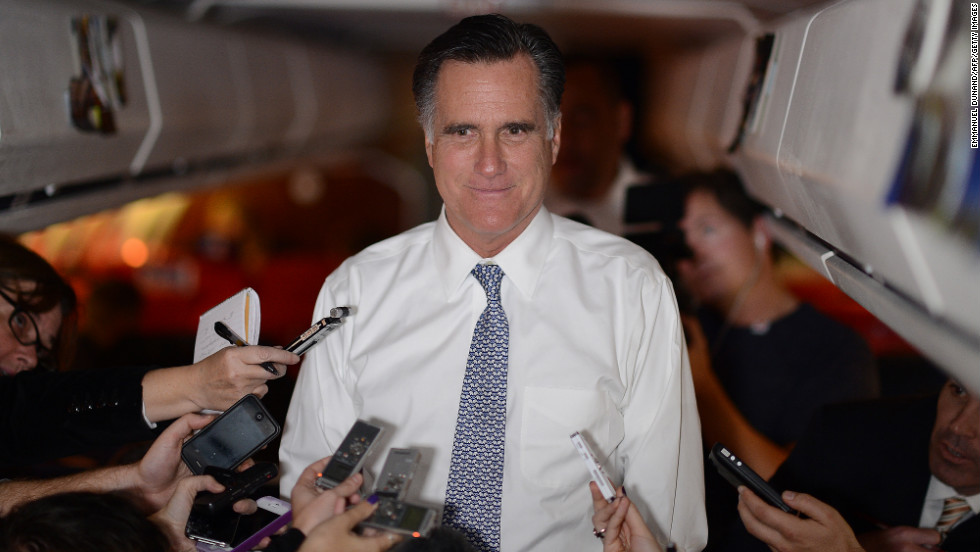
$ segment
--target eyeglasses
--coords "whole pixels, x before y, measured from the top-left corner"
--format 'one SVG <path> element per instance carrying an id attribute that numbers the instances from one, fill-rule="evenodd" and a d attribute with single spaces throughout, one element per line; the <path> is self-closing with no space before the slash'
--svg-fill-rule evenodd
<path id="1" fill-rule="evenodd" d="M 15 308 L 8 319 L 8 324 L 13 335 L 18 342 L 25 346 L 35 346 L 37 353 L 38 363 L 42 364 L 50 360 L 52 351 L 41 343 L 40 333 L 36 321 L 32 315 L 17 302 L 0 288 L 0 296 Z"/>

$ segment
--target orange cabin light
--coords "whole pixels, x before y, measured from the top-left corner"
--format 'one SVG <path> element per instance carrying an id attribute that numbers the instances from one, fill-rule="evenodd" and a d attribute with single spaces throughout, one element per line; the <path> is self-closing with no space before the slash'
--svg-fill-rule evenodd
<path id="1" fill-rule="evenodd" d="M 148 248 L 144 242 L 137 238 L 130 238 L 124 241 L 120 249 L 120 255 L 124 263 L 128 266 L 134 268 L 138 268 L 142 266 L 147 262 L 149 254 Z"/>

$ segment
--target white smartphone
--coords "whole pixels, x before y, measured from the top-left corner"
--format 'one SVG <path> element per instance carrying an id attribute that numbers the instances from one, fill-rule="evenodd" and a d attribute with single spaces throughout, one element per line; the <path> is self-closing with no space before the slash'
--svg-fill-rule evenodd
<path id="1" fill-rule="evenodd" d="M 585 462 L 593 481 L 595 481 L 601 493 L 607 502 L 612 502 L 616 496 L 615 490 L 600 463 L 598 459 L 579 432 L 574 432 L 570 437 L 575 448 L 579 453 Z"/>
<path id="2" fill-rule="evenodd" d="M 292 517 L 290 503 L 284 500 L 269 496 L 255 500 L 259 510 L 251 516 L 243 516 L 236 533 L 236 544 L 231 552 L 246 552 L 251 550 L 261 542 L 263 538 L 274 534 L 291 521 Z"/>

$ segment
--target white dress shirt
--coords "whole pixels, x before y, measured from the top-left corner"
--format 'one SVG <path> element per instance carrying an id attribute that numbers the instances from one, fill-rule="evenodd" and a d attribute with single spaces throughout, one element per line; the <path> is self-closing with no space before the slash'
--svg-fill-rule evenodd
<path id="1" fill-rule="evenodd" d="M 578 430 L 590 439 L 614 483 L 623 484 L 659 540 L 676 542 L 680 550 L 701 550 L 706 543 L 700 429 L 686 349 L 671 284 L 651 255 L 628 241 L 551 214 L 542 208 L 527 229 L 492 260 L 504 269 L 501 296 L 510 331 L 501 539 L 503 551 L 600 550 L 600 543 L 592 536 L 592 506 L 587 469 L 568 437 Z M 482 259 L 450 229 L 444 213 L 438 219 L 379 243 L 350 258 L 327 278 L 316 303 L 314 319 L 324 318 L 332 307 L 350 305 L 357 309 L 344 325 L 306 355 L 288 412 L 280 451 L 282 493 L 287 496 L 304 467 L 334 451 L 357 418 L 376 421 L 387 427 L 385 438 L 366 466 L 376 475 L 389 447 L 421 448 L 423 460 L 407 496 L 440 507 L 444 500 L 461 387 L 474 326 L 486 304 L 486 293 L 469 271 Z"/>
<path id="2" fill-rule="evenodd" d="M 953 527 L 980 513 L 980 494 L 965 496 L 961 495 L 953 488 L 933 476 L 931 476 L 920 519 L 919 528 L 934 528 L 941 517 L 945 499 L 959 496 L 965 499 L 972 511 L 963 516 Z"/>

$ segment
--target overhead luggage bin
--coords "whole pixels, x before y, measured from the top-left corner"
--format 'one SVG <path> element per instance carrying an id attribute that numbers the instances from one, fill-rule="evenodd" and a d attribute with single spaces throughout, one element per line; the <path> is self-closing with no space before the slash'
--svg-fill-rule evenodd
<path id="1" fill-rule="evenodd" d="M 142 144 L 150 124 L 150 111 L 143 80 L 145 68 L 139 49 L 139 16 L 127 7 L 95 1 L 72 1 L 4 0 L 0 27 L 0 99 L 0 197 L 33 192 L 50 194 L 63 185 L 106 178 L 128 173 L 131 162 Z"/>

